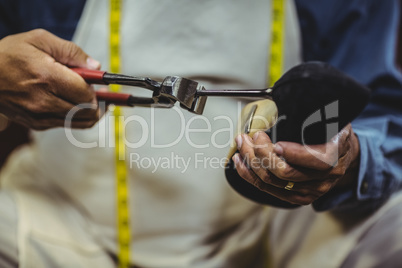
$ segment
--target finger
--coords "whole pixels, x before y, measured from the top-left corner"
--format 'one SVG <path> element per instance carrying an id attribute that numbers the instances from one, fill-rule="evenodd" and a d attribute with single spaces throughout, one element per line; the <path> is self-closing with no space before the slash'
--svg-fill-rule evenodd
<path id="1" fill-rule="evenodd" d="M 97 120 L 99 117 L 99 110 L 97 104 L 88 104 L 88 106 L 81 109 L 77 106 L 71 104 L 50 94 L 46 94 L 38 91 L 39 94 L 33 95 L 33 99 L 29 100 L 26 97 L 14 98 L 5 97 L 7 109 L 7 114 L 12 117 L 15 115 L 28 116 L 33 120 L 37 120 L 51 118 L 65 119 L 67 114 L 74 112 L 73 116 L 75 120 Z M 43 98 L 42 95 L 49 95 Z"/>
<path id="2" fill-rule="evenodd" d="M 263 132 L 257 132 L 253 137 L 253 143 L 250 141 L 244 143 L 240 142 L 241 146 L 239 155 L 243 161 L 238 171 L 240 172 L 242 177 L 247 178 L 249 182 L 261 188 L 265 188 L 259 180 L 266 184 L 282 189 L 285 188 L 289 181 L 297 182 L 298 186 L 293 189 L 297 193 L 305 195 L 318 196 L 322 193 L 319 188 L 321 181 L 311 182 L 314 178 L 312 178 L 311 174 L 306 174 L 290 166 L 272 153 L 272 144 L 270 138 Z M 241 136 L 245 141 L 248 137 Z M 299 182 L 301 181 L 308 181 L 305 183 Z"/>
<path id="3" fill-rule="evenodd" d="M 75 122 L 81 121 L 90 122 L 95 122 L 99 120 L 100 114 L 98 106 L 94 104 L 90 104 L 86 107 L 80 108 L 55 97 L 51 94 L 45 99 L 40 96 L 43 92 L 33 96 L 35 98 L 31 101 L 27 100 L 24 96 L 17 98 L 13 98 L 5 96 L 1 101 L 5 101 L 3 107 L 7 112 L 8 117 L 14 121 L 19 122 L 33 129 L 47 129 L 47 128 L 63 126 L 66 118 L 66 114 L 70 114 L 68 120 L 73 123 L 71 127 L 75 127 Z M 93 123 L 84 124 L 80 123 L 77 127 L 86 126 Z M 56 125 L 48 125 L 53 123 Z"/>
<path id="4" fill-rule="evenodd" d="M 294 204 L 302 205 L 306 205 L 310 204 L 317 199 L 317 196 L 309 195 L 302 195 L 295 192 L 279 188 L 265 183 L 256 175 L 246 166 L 244 161 L 239 154 L 234 154 L 233 159 L 237 172 L 243 179 L 254 186 L 261 191 L 265 192 L 284 201 Z"/>
<path id="5" fill-rule="evenodd" d="M 79 109 L 79 106 L 71 104 L 49 92 L 45 91 L 36 91 L 36 94 L 33 95 L 31 99 L 22 98 L 22 99 L 14 104 L 16 106 L 24 110 L 28 113 L 34 118 L 38 119 L 50 117 L 56 117 L 62 119 L 64 119 L 69 112 L 75 109 L 78 111 L 74 115 L 75 119 L 80 119 L 95 120 L 98 116 L 98 108 L 96 104 L 90 104 L 90 108 L 84 109 Z"/>
<path id="6" fill-rule="evenodd" d="M 98 121 L 101 116 L 101 109 L 95 99 L 92 103 L 85 103 L 77 105 L 72 107 L 65 116 L 64 118 L 66 123 L 64 124 L 68 127 L 69 122 L 80 121 Z"/>
<path id="7" fill-rule="evenodd" d="M 75 67 L 78 67 L 94 69 L 99 69 L 101 64 L 97 61 L 91 58 L 78 46 L 72 42 L 60 38 L 43 29 L 37 29 L 29 32 L 30 36 L 29 42 L 37 48 L 41 50 L 52 57 L 58 62 L 64 65 Z"/>
<path id="8" fill-rule="evenodd" d="M 253 142 L 249 136 L 245 134 L 241 134 L 236 137 L 235 140 L 237 144 L 238 150 L 242 159 L 244 159 L 245 163 L 248 165 L 250 165 L 250 161 L 254 159 L 255 158 L 254 153 Z"/>
<path id="9" fill-rule="evenodd" d="M 34 123 L 33 129 L 38 130 L 46 130 L 52 128 L 61 127 L 66 128 L 65 123 L 65 121 L 61 119 L 49 118 L 47 119 L 39 120 Z M 83 121 L 72 121 L 68 128 L 77 129 L 85 129 L 93 127 L 96 123 L 98 121 L 94 120 L 87 120 Z"/>
<path id="10" fill-rule="evenodd" d="M 95 92 L 92 86 L 88 85 L 83 78 L 68 68 L 62 65 L 56 63 L 54 67 L 52 72 L 47 74 L 46 80 L 52 88 L 54 95 L 74 105 L 78 104 L 89 103 L 96 103 L 96 97 Z"/>
<path id="11" fill-rule="evenodd" d="M 271 177 L 272 174 L 281 179 L 295 181 L 309 181 L 315 179 L 316 176 L 312 177 L 312 175 L 317 175 L 312 172 L 304 172 L 290 165 L 273 153 L 273 145 L 267 134 L 261 131 L 256 133 L 253 137 L 253 140 L 245 134 L 237 137 L 236 138 L 237 143 L 241 145 L 239 149 L 239 153 L 244 160 L 248 168 L 250 168 L 263 182 L 270 184 L 272 183 Z M 319 173 L 317 178 L 322 178 Z"/>
<path id="12" fill-rule="evenodd" d="M 324 144 L 316 145 L 304 145 L 296 143 L 290 142 L 277 142 L 274 147 L 274 150 L 277 155 L 282 157 L 290 164 L 317 170 L 322 170 L 322 171 L 330 169 L 337 163 L 338 157 L 338 145 L 332 142 Z"/>
<path id="13" fill-rule="evenodd" d="M 87 103 L 91 103 L 95 98 L 95 93 L 92 87 L 89 86 L 82 77 L 64 65 L 89 68 L 99 67 L 99 64 L 91 65 L 92 60 L 87 60 L 89 56 L 73 43 L 59 38 L 44 30 L 33 30 L 29 34 L 28 42 L 37 49 L 36 65 L 41 67 L 39 80 L 41 87 L 52 92 L 57 96 L 72 104 Z"/>
<path id="14" fill-rule="evenodd" d="M 334 180 L 328 179 L 327 180 L 321 181 L 296 182 L 293 182 L 292 187 L 289 191 L 296 192 L 301 195 L 308 196 L 314 196 L 318 198 L 328 192 L 334 185 Z M 288 185 L 287 181 L 286 184 L 282 187 L 277 187 L 283 189 Z"/>
<path id="15" fill-rule="evenodd" d="M 289 164 L 320 170 L 327 170 L 333 168 L 337 163 L 338 159 L 348 151 L 349 145 L 347 141 L 350 135 L 351 128 L 349 123 L 349 125 L 343 129 L 327 143 L 316 145 L 306 145 L 290 142 L 277 142 L 274 149 L 276 154 L 284 158 Z"/>
<path id="16" fill-rule="evenodd" d="M 262 180 L 268 184 L 270 180 L 269 169 L 268 167 L 272 164 L 271 163 L 272 146 L 264 146 L 267 150 L 264 156 L 256 157 L 254 152 L 255 150 L 255 145 L 250 137 L 246 134 L 243 134 L 236 137 L 236 141 L 239 147 L 238 149 L 240 155 L 250 169 Z"/>
<path id="17" fill-rule="evenodd" d="M 295 168 L 279 157 L 273 152 L 273 145 L 268 135 L 262 131 L 254 134 L 253 138 L 254 144 L 254 153 L 255 157 L 261 161 L 261 166 L 263 170 L 268 171 L 280 179 L 288 181 L 308 181 L 313 179 L 308 172 L 304 172 Z M 266 183 L 270 183 L 270 179 L 268 176 L 264 177 L 264 178 L 260 176 Z M 254 170 L 258 176 L 264 173 L 260 170 Z"/>
<path id="18" fill-rule="evenodd" d="M 253 165 L 253 158 L 260 159 L 269 155 L 271 145 L 271 141 L 267 135 L 263 132 L 257 132 L 253 137 L 253 143 L 250 142 L 241 144 L 240 152 L 249 158 L 248 162 L 245 160 L 236 166 L 240 176 L 261 190 L 263 190 L 275 195 L 279 198 L 293 202 L 303 202 L 308 203 L 312 200 L 314 200 L 328 191 L 332 186 L 331 180 L 317 181 L 311 181 L 313 172 L 304 173 L 288 165 L 288 164 L 277 157 L 276 163 L 281 163 L 282 165 L 274 164 L 275 161 L 272 161 L 272 154 L 270 158 L 270 165 L 261 165 L 262 168 L 258 169 L 254 167 L 250 169 Z M 280 194 L 285 192 L 277 192 L 277 189 L 284 190 L 289 181 L 295 182 L 292 192 L 293 192 L 300 196 L 303 196 L 303 200 L 295 199 L 289 199 Z M 314 171 L 318 178 L 322 179 L 323 172 Z M 269 168 L 275 174 L 269 174 L 265 168 Z M 254 155 L 253 153 L 250 147 L 254 148 Z M 297 182 L 304 180 L 307 182 Z M 266 172 L 261 173 L 262 169 Z M 241 138 L 247 139 L 247 137 L 243 137 Z M 321 173 L 321 177 L 317 176 Z"/>
<path id="19" fill-rule="evenodd" d="M 344 176 L 351 163 L 352 156 L 352 152 L 350 151 L 347 152 L 347 153 L 340 157 L 337 164 L 331 171 L 328 175 L 328 177 L 335 178 L 335 179 L 340 177 Z"/>
<path id="20" fill-rule="evenodd" d="M 19 111 L 16 115 L 9 118 L 31 129 L 38 130 L 43 130 L 60 127 L 65 127 L 65 120 L 62 118 L 53 117 L 49 115 L 49 117 L 39 119 L 31 117 L 32 116 L 24 111 Z M 80 129 L 92 127 L 97 121 L 92 119 L 75 119 L 69 124 L 68 128 L 80 128 Z"/>
<path id="21" fill-rule="evenodd" d="M 33 129 L 38 130 L 45 130 L 53 128 L 61 127 L 66 128 L 64 120 L 55 118 L 49 118 L 45 119 L 36 121 L 33 127 Z M 81 121 L 73 121 L 68 127 L 68 128 L 75 129 L 85 129 L 93 127 L 97 122 L 96 120 L 83 120 Z"/>
<path id="22" fill-rule="evenodd" d="M 352 127 L 350 123 L 347 125 L 336 135 L 331 140 L 338 144 L 338 153 L 340 157 L 344 156 L 350 149 L 350 145 L 349 140 L 351 139 L 351 135 L 354 135 Z"/>
<path id="23" fill-rule="evenodd" d="M 269 137 L 264 131 L 259 131 L 254 134 L 252 139 L 253 141 L 253 146 L 255 158 L 259 160 L 259 165 L 252 168 L 255 173 L 265 182 L 269 184 L 274 184 L 276 186 L 274 181 L 271 180 L 277 175 L 277 170 L 283 167 L 288 165 L 274 153 L 273 148 L 273 144 Z M 279 183 L 280 188 L 283 183 Z"/>
<path id="24" fill-rule="evenodd" d="M 234 160 L 235 167 L 239 175 L 244 179 L 250 183 L 258 188 L 259 188 L 258 185 L 257 180 L 260 181 L 260 180 L 247 166 L 245 162 L 244 157 L 243 159 L 239 153 L 236 153 L 232 158 L 233 162 Z"/>
<path id="25" fill-rule="evenodd" d="M 271 187 L 274 187 L 262 181 L 247 165 L 244 158 L 243 159 L 239 153 L 236 153 L 232 158 L 233 162 L 234 160 L 235 167 L 239 175 L 248 182 L 256 187 L 261 191 L 265 191 Z"/>

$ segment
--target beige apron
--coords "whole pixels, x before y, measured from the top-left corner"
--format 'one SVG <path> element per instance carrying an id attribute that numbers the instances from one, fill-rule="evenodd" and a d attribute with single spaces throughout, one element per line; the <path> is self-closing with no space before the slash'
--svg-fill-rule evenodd
<path id="1" fill-rule="evenodd" d="M 210 98 L 203 116 L 195 116 L 178 108 L 165 110 L 138 108 L 124 110 L 124 114 L 132 120 L 126 127 L 128 143 L 126 158 L 130 177 L 130 200 L 132 239 L 132 256 L 137 266 L 186 268 L 207 267 L 258 267 L 263 265 L 266 255 L 267 210 L 239 195 L 227 184 L 222 167 L 231 142 L 239 113 L 245 102 L 236 99 Z M 114 170 L 114 149 L 110 144 L 113 139 L 113 126 L 109 112 L 93 129 L 67 131 L 60 129 L 34 133 L 34 143 L 15 153 L 2 174 L 3 185 L 15 193 L 19 216 L 19 249 L 20 267 L 113 267 L 107 252 L 116 253 Z M 235 1 L 231 0 L 213 1 L 128 1 L 123 1 L 122 28 L 122 73 L 149 77 L 160 80 L 169 75 L 178 75 L 199 81 L 208 88 L 264 88 L 270 37 L 270 1 Z M 88 0 L 74 38 L 75 42 L 93 57 L 101 61 L 104 69 L 108 69 L 108 0 Z M 288 69 L 299 61 L 300 45 L 296 14 L 293 2 L 288 0 L 286 22 L 286 42 L 285 65 Z M 132 94 L 145 95 L 150 93 L 136 89 Z M 187 129 L 200 130 L 196 133 Z"/>

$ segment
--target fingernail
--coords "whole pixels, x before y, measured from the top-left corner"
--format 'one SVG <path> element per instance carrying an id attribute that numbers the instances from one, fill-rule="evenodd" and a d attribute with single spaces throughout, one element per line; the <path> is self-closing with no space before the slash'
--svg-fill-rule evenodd
<path id="1" fill-rule="evenodd" d="M 252 136 L 254 137 L 252 137 L 254 141 L 258 138 L 259 134 L 259 131 L 258 131 Z"/>
<path id="2" fill-rule="evenodd" d="M 233 155 L 232 160 L 235 162 L 236 166 L 239 161 L 239 154 L 235 153 L 237 154 Z"/>
<path id="3" fill-rule="evenodd" d="M 232 158 L 232 159 L 234 162 L 236 168 L 240 166 L 239 165 L 241 164 L 242 159 L 239 153 L 236 153 Z"/>
<path id="4" fill-rule="evenodd" d="M 88 68 L 93 69 L 99 69 L 101 65 L 100 62 L 90 57 L 88 57 L 87 60 L 87 64 Z"/>
<path id="5" fill-rule="evenodd" d="M 274 144 L 274 152 L 279 156 L 283 154 L 283 149 L 280 145 L 276 144 Z"/>
<path id="6" fill-rule="evenodd" d="M 235 140 L 237 144 L 237 149 L 240 150 L 242 146 L 243 140 L 241 136 L 242 135 L 238 135 L 235 139 Z"/>

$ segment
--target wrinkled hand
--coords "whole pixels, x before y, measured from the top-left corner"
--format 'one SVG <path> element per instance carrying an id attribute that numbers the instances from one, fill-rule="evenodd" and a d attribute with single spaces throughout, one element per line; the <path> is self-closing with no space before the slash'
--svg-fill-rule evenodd
<path id="1" fill-rule="evenodd" d="M 94 90 L 77 74 L 66 67 L 81 67 L 93 69 L 100 69 L 100 64 L 91 58 L 74 43 L 61 39 L 46 31 L 40 29 L 24 33 L 8 36 L 0 40 L 0 112 L 4 114 L 10 119 L 18 122 L 28 127 L 39 130 L 63 126 L 66 114 L 79 103 L 91 103 L 91 109 L 80 109 L 75 115 L 71 123 L 72 128 L 89 128 L 99 120 L 99 111 Z"/>
<path id="2" fill-rule="evenodd" d="M 359 156 L 359 143 L 357 138 L 349 124 L 327 143 L 318 145 L 305 146 L 301 144 L 290 142 L 279 142 L 273 144 L 267 134 L 263 132 L 257 132 L 252 139 L 246 134 L 239 135 L 236 139 L 240 153 L 234 155 L 233 158 L 237 171 L 241 177 L 259 189 L 289 203 L 301 205 L 308 205 L 332 189 L 344 187 L 351 187 L 357 180 Z M 289 182 L 295 183 L 290 190 L 285 189 Z"/>

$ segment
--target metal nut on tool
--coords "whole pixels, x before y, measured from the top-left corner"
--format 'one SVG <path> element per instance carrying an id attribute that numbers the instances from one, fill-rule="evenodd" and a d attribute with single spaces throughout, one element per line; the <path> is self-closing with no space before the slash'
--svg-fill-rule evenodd
<path id="1" fill-rule="evenodd" d="M 160 95 L 169 98 L 173 99 L 179 102 L 181 106 L 187 109 L 192 109 L 194 99 L 197 93 L 198 83 L 192 80 L 176 76 L 167 76 L 162 83 L 159 92 Z"/>
<path id="2" fill-rule="evenodd" d="M 189 109 L 189 111 L 200 115 L 203 113 L 205 105 L 206 105 L 207 97 L 208 96 L 204 96 L 196 95 L 193 101 L 193 103 L 191 109 Z M 197 88 L 197 92 L 199 92 L 204 90 L 206 89 L 202 86 L 198 86 Z"/>

